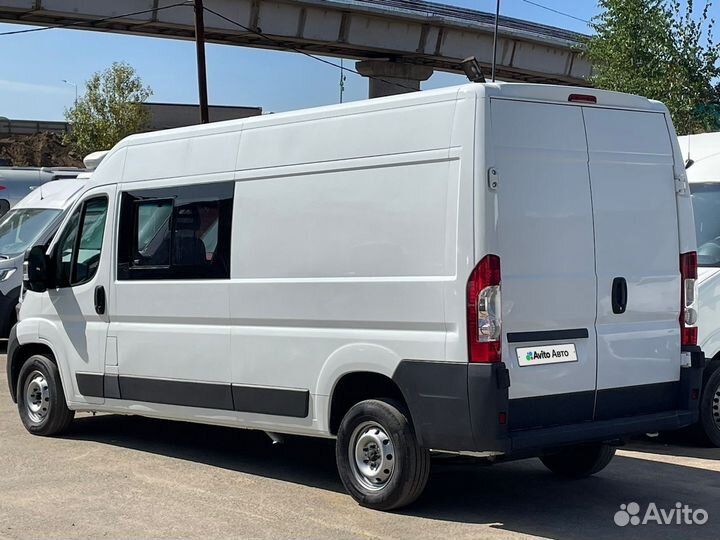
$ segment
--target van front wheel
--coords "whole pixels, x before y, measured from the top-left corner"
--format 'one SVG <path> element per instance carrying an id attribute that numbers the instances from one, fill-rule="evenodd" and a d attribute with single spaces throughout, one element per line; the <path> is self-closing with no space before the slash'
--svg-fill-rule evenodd
<path id="1" fill-rule="evenodd" d="M 569 448 L 557 453 L 550 454 L 539 458 L 547 468 L 558 475 L 570 478 L 581 478 L 590 476 L 604 469 L 610 462 L 615 454 L 615 448 L 605 444 L 593 444 Z"/>
<path id="2" fill-rule="evenodd" d="M 406 506 L 418 498 L 426 485 L 429 474 L 430 458 L 428 450 L 419 446 L 407 411 L 400 403 L 387 399 L 374 399 L 361 402 L 352 407 L 343 418 L 337 434 L 336 459 L 339 474 L 346 489 L 357 502 L 364 506 L 379 510 L 390 510 Z"/>
<path id="3" fill-rule="evenodd" d="M 45 355 L 39 354 L 32 356 L 26 360 L 20 371 L 17 389 L 17 403 L 20 416 L 24 427 L 31 433 L 36 435 L 49 436 L 60 434 L 68 429 L 74 417 L 74 412 L 67 407 L 58 369 L 55 363 Z"/>

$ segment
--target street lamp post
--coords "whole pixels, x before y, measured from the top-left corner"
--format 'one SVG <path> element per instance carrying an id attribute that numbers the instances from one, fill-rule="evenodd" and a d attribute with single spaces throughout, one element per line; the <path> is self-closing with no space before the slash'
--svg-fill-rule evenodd
<path id="1" fill-rule="evenodd" d="M 74 106 L 77 107 L 78 97 L 78 86 L 76 83 L 63 79 L 62 82 L 69 85 L 74 87 L 75 91 L 75 97 Z"/>

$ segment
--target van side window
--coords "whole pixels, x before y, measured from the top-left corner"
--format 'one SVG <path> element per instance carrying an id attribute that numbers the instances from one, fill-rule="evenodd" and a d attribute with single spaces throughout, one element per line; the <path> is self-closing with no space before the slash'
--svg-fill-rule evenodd
<path id="1" fill-rule="evenodd" d="M 173 209 L 173 201 L 170 199 L 158 201 L 137 201 L 135 211 L 137 219 L 137 234 L 135 238 L 134 254 L 132 260 L 132 266 L 146 266 L 153 267 L 169 265 L 170 259 L 171 218 Z"/>
<path id="2" fill-rule="evenodd" d="M 57 283 L 59 287 L 75 286 L 90 281 L 95 275 L 99 266 L 109 199 L 105 197 L 96 197 L 85 202 L 71 217 L 57 245 L 54 256 L 57 275 Z"/>
<path id="3" fill-rule="evenodd" d="M 218 183 L 146 190 L 129 191 L 122 194 L 118 248 L 118 280 L 146 279 L 226 279 L 230 277 L 230 243 L 234 186 L 232 182 Z"/>

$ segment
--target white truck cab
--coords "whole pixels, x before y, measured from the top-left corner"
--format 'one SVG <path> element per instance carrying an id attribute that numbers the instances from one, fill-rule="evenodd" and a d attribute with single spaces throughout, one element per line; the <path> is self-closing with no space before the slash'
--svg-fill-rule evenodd
<path id="1" fill-rule="evenodd" d="M 687 166 L 687 175 L 692 193 L 698 248 L 698 342 L 709 360 L 704 376 L 699 427 L 710 443 L 720 447 L 720 133 L 703 134 L 679 137 L 679 141 Z"/>
<path id="2" fill-rule="evenodd" d="M 610 462 L 616 445 L 632 434 L 683 427 L 695 422 L 704 358 L 696 343 L 694 303 L 696 248 L 692 208 L 681 155 L 668 112 L 662 104 L 634 96 L 576 88 L 522 84 L 473 84 L 303 111 L 130 136 L 105 157 L 49 248 L 35 247 L 28 256 L 27 294 L 8 346 L 8 379 L 23 423 L 32 434 L 51 435 L 68 429 L 75 411 L 104 411 L 217 424 L 284 434 L 337 438 L 337 465 L 346 490 L 361 504 L 378 509 L 398 508 L 418 498 L 428 478 L 431 452 L 466 454 L 498 461 L 537 456 L 555 473 L 576 477 L 596 473 Z"/>

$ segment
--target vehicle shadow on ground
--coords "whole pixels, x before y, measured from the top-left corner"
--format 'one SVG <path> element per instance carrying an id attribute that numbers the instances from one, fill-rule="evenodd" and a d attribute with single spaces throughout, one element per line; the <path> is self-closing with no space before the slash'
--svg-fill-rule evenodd
<path id="1" fill-rule="evenodd" d="M 287 437 L 284 444 L 272 444 L 270 438 L 262 432 L 198 424 L 160 420 L 142 417 L 114 415 L 97 415 L 97 416 L 77 418 L 70 433 L 64 438 L 93 441 L 205 464 L 230 470 L 273 478 L 342 493 L 343 488 L 335 469 L 334 440 Z"/>
<path id="2" fill-rule="evenodd" d="M 688 429 L 665 433 L 656 438 L 639 438 L 633 441 L 627 448 L 628 450 L 658 454 L 663 455 L 668 455 L 711 460 L 720 460 L 720 448 L 708 445 L 699 435 Z"/>
<path id="3" fill-rule="evenodd" d="M 450 522 L 488 524 L 499 529 L 531 535 L 572 540 L 628 538 L 654 540 L 659 537 L 685 539 L 690 536 L 699 540 L 720 538 L 720 512 L 714 516 L 720 485 L 720 473 L 706 470 L 616 456 L 612 464 L 596 477 L 573 481 L 561 479 L 548 472 L 537 459 L 486 466 L 467 458 L 433 459 L 433 470 L 426 492 L 416 504 L 399 512 L 405 515 Z M 344 492 L 334 465 L 334 440 L 289 437 L 284 445 L 272 445 L 268 437 L 260 432 L 118 415 L 100 415 L 76 419 L 74 430 L 66 438 L 91 441 L 152 453 L 337 492 Z M 710 521 L 704 526 L 649 525 L 618 527 L 612 519 L 621 505 L 636 501 L 644 509 L 653 501 L 659 508 L 672 509 L 677 501 L 710 512 Z"/>

